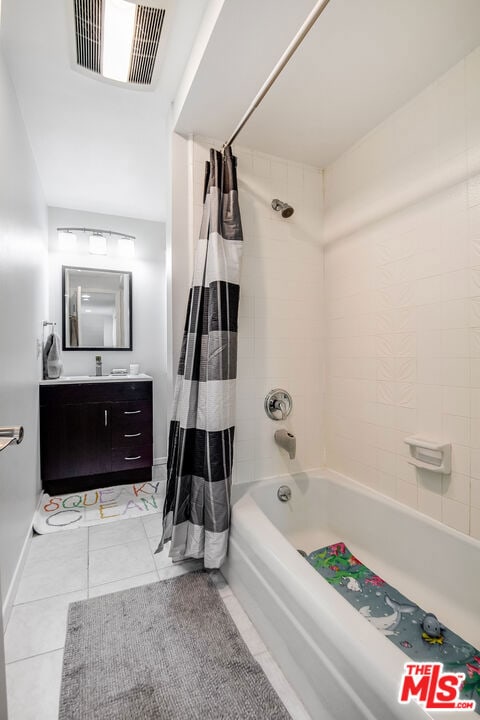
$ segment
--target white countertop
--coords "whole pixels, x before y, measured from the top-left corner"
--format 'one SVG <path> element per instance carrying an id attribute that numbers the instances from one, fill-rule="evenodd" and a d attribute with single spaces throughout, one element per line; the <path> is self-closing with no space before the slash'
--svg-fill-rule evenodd
<path id="1" fill-rule="evenodd" d="M 53 385 L 64 384 L 87 383 L 136 381 L 153 381 L 152 377 L 146 374 L 141 373 L 136 375 L 104 375 L 100 376 L 92 375 L 62 376 L 56 379 L 49 379 L 40 381 L 40 385 Z"/>

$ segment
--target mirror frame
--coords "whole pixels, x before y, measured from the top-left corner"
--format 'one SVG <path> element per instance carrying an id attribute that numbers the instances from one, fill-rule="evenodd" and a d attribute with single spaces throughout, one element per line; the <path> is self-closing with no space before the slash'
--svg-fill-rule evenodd
<path id="1" fill-rule="evenodd" d="M 119 270 L 107 268 L 99 268 L 76 266 L 66 265 L 62 265 L 62 351 L 122 351 L 127 352 L 133 350 L 133 326 L 132 303 L 132 271 Z M 71 347 L 66 346 L 66 322 L 65 303 L 66 273 L 67 270 L 82 270 L 96 272 L 107 272 L 125 275 L 129 277 L 129 345 L 120 347 L 108 347 L 104 346 L 98 347 L 93 346 Z"/>

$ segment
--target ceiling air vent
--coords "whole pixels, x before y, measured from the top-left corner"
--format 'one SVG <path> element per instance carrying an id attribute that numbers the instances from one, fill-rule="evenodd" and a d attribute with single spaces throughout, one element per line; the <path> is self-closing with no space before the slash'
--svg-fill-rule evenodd
<path id="1" fill-rule="evenodd" d="M 129 77 L 129 82 L 141 84 L 151 84 L 157 52 L 165 14 L 165 10 L 140 5 L 137 6 L 135 28 Z"/>
<path id="2" fill-rule="evenodd" d="M 138 85 L 151 85 L 165 14 L 164 9 L 130 3 L 125 3 L 131 9 L 132 29 L 129 35 L 131 41 L 125 44 L 126 62 L 125 73 L 122 77 L 111 74 L 103 65 L 106 61 L 104 56 L 105 44 L 105 18 L 107 5 L 114 4 L 121 9 L 124 4 L 121 0 L 74 0 L 76 47 L 77 64 L 88 70 L 126 83 Z M 113 32 L 116 32 L 117 25 L 113 25 Z"/>
<path id="3" fill-rule="evenodd" d="M 102 23 L 102 0 L 74 0 L 75 25 L 76 43 L 77 62 L 80 66 L 97 73 L 101 73 L 101 45 Z"/>

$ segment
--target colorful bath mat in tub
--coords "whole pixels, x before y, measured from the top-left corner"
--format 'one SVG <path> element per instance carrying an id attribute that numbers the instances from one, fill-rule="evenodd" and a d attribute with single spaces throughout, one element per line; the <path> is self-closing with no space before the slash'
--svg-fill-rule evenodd
<path id="1" fill-rule="evenodd" d="M 161 512 L 163 508 L 164 490 L 164 483 L 156 481 L 96 489 L 78 493 L 52 496 L 45 493 L 42 497 L 40 505 L 35 515 L 33 526 L 35 531 L 40 534 L 52 533 L 62 530 L 108 523 L 115 521 L 137 517 L 143 517 Z M 161 530 L 161 522 L 159 518 L 159 533 Z"/>
<path id="2" fill-rule="evenodd" d="M 417 662 L 441 662 L 446 670 L 465 673 L 465 681 L 461 694 L 462 698 L 476 701 L 476 712 L 480 714 L 480 650 L 475 648 L 443 625 L 435 615 L 422 609 L 383 580 L 353 555 L 342 541 L 311 552 L 305 559 L 369 622 L 412 659 Z"/>

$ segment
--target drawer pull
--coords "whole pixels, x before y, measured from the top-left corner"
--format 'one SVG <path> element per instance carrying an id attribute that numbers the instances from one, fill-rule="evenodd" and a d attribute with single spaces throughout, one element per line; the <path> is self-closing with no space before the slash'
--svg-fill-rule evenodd
<path id="1" fill-rule="evenodd" d="M 141 459 L 141 458 L 140 454 L 139 456 L 131 457 L 125 457 L 124 460 L 129 461 L 137 460 Z"/>
<path id="2" fill-rule="evenodd" d="M 141 436 L 142 434 L 140 431 L 139 433 L 131 434 L 124 434 L 124 437 L 127 438 L 132 438 Z"/>
<path id="3" fill-rule="evenodd" d="M 125 416 L 126 415 L 139 414 L 143 411 L 139 410 L 134 410 L 136 411 L 124 411 Z"/>

